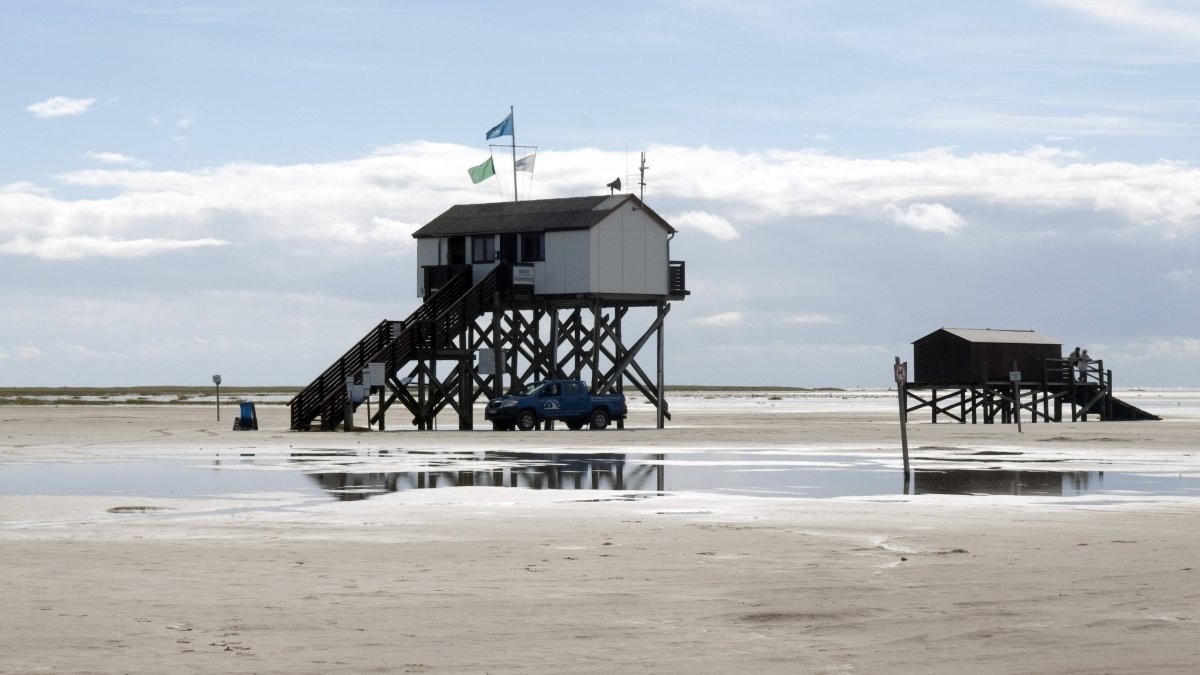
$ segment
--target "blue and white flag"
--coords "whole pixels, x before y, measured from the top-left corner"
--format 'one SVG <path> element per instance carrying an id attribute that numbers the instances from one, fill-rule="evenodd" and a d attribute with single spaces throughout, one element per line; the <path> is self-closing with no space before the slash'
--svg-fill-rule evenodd
<path id="1" fill-rule="evenodd" d="M 513 117 L 511 112 L 503 121 L 489 130 L 486 135 L 486 139 L 492 139 L 504 136 L 513 136 Z"/>
<path id="2" fill-rule="evenodd" d="M 534 169 L 536 154 L 534 153 L 521 158 L 516 161 L 514 167 L 516 171 L 524 171 L 532 173 Z"/>

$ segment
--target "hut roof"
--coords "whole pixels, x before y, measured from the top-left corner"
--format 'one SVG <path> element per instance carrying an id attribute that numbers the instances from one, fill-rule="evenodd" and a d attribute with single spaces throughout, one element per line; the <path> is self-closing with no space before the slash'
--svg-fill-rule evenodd
<path id="1" fill-rule="evenodd" d="M 428 238 L 461 235 L 498 234 L 563 230 L 590 229 L 627 202 L 631 202 L 634 208 L 643 210 L 669 233 L 676 232 L 666 221 L 631 194 L 610 195 L 459 205 L 453 206 L 413 233 L 413 238 Z"/>
<path id="2" fill-rule="evenodd" d="M 942 328 L 940 330 L 974 343 L 1038 344 L 1047 345 L 1061 345 L 1061 343 L 1031 330 L 1004 330 L 998 329 Z"/>

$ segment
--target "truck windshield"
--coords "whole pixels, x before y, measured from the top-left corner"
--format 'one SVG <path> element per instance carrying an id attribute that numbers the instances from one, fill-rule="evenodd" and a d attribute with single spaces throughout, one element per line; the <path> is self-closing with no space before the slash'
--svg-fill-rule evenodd
<path id="1" fill-rule="evenodd" d="M 522 390 L 522 395 L 532 395 L 536 394 L 541 390 L 545 383 L 534 383 L 525 386 Z"/>

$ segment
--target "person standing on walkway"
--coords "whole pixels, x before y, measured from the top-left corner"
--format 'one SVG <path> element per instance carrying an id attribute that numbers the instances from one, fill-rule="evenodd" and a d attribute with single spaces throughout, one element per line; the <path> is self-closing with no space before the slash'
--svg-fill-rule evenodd
<path id="1" fill-rule="evenodd" d="M 1086 382 L 1087 376 L 1088 366 L 1091 360 L 1087 350 L 1083 349 L 1079 355 L 1078 364 L 1079 382 Z"/>

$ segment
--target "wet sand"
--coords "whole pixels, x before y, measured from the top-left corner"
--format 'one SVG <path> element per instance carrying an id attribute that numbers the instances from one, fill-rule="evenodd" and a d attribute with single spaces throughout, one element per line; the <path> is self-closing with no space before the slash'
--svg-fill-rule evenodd
<path id="1" fill-rule="evenodd" d="M 1200 661 L 1200 496 L 1031 497 L 924 495 L 823 499 L 773 499 L 692 493 L 623 500 L 624 491 L 535 491 L 480 487 L 405 491 L 353 502 L 297 502 L 286 494 L 197 499 L 153 499 L 126 495 L 0 496 L 0 584 L 5 600 L 0 626 L 0 671 L 11 672 L 605 672 L 1193 672 Z M 640 410 L 625 431 L 290 433 L 284 407 L 260 407 L 263 431 L 233 432 L 208 409 L 166 406 L 0 407 L 0 462 L 173 458 L 195 452 L 378 447 L 630 451 L 643 448 L 792 448 L 813 453 L 843 450 L 899 456 L 894 399 L 852 409 L 790 406 L 785 402 L 707 399 L 678 404 L 668 430 L 654 430 L 649 412 Z M 1159 422 L 1025 425 L 1023 434 L 1002 425 L 913 424 L 908 435 L 916 456 L 947 450 L 1020 451 L 1051 463 L 1067 457 L 1197 474 L 1200 417 L 1184 416 Z"/>

